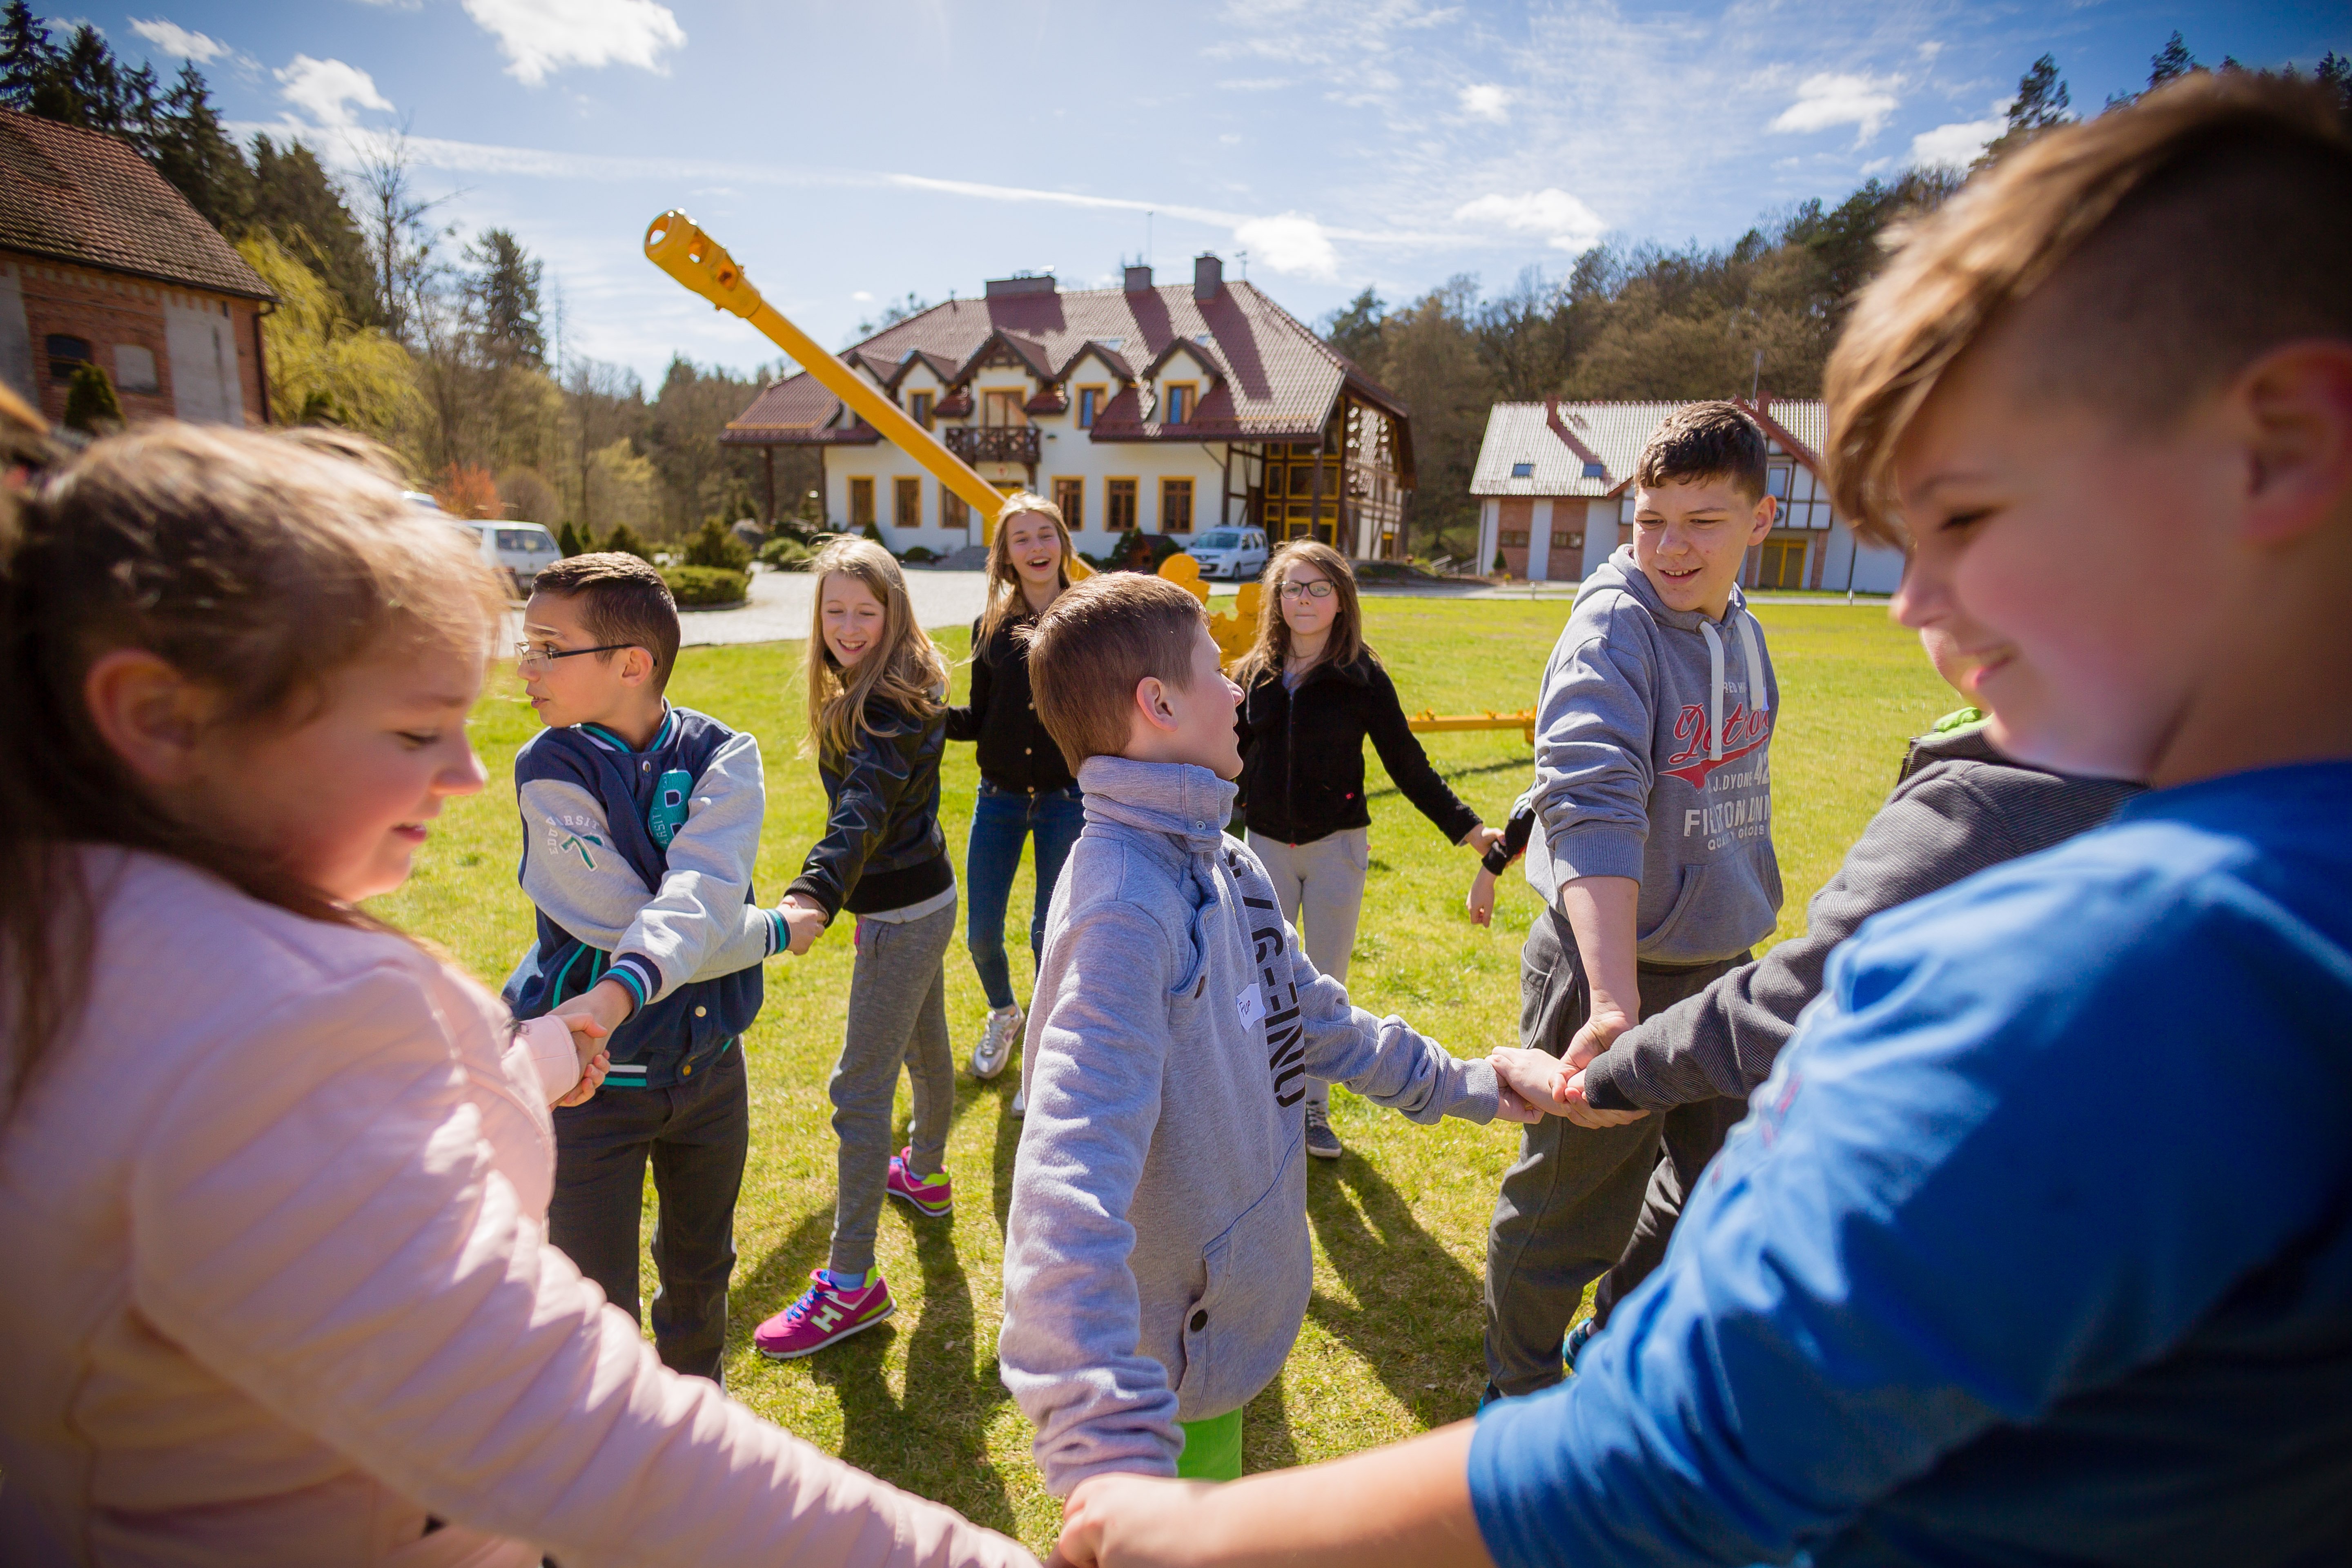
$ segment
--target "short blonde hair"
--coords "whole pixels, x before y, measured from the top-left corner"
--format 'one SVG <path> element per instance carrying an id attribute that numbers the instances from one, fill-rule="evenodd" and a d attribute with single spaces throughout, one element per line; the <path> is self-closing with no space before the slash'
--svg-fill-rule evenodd
<path id="1" fill-rule="evenodd" d="M 2047 132 L 1983 174 L 1903 238 L 1888 268 L 1864 293 L 1826 367 L 1827 457 L 1833 500 L 1863 536 L 1885 544 L 1902 542 L 1891 472 L 1899 443 L 1945 372 L 2011 308 L 2053 284 L 2066 289 L 2066 329 L 2034 347 L 2053 388 L 2157 424 L 2271 348 L 2301 337 L 2352 337 L 2352 144 L 2328 95 L 2312 87 L 2232 70 L 2184 77 L 2125 109 Z"/>
<path id="2" fill-rule="evenodd" d="M 1208 626 L 1203 605 L 1188 592 L 1167 579 L 1129 572 L 1112 572 L 1087 579 L 1063 591 L 1034 622 L 1013 635 L 1027 637 L 1028 667 L 1038 715 L 1073 773 L 1092 755 L 1121 755 L 1129 739 L 1134 694 L 1140 680 L 1151 676 L 1181 689 L 1189 688 L 1197 634 Z"/>

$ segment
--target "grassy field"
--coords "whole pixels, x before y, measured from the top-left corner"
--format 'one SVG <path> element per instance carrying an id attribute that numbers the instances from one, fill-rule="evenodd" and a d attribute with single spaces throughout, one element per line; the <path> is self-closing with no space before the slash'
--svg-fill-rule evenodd
<path id="1" fill-rule="evenodd" d="M 984 1086 L 961 1078 L 948 1163 L 961 1198 L 952 1224 L 914 1221 L 894 1204 L 880 1227 L 879 1259 L 900 1306 L 896 1320 L 805 1362 L 769 1363 L 750 1348 L 751 1329 L 792 1300 L 824 1258 L 832 1215 L 835 1152 L 824 1086 L 839 1045 L 851 955 L 846 920 L 801 959 L 770 962 L 765 1009 L 748 1037 L 753 1116 L 751 1156 L 738 1221 L 729 1386 L 752 1406 L 813 1442 L 1043 1550 L 1058 1517 L 1029 1458 L 1030 1430 L 995 1375 L 1003 1230 L 1018 1125 L 1003 1115 L 1017 1075 Z M 1310 1173 L 1318 1279 L 1307 1322 L 1281 1381 L 1250 1406 L 1244 1441 L 1253 1470 L 1333 1457 L 1468 1415 L 1482 1384 L 1478 1294 L 1486 1220 L 1515 1134 L 1454 1122 L 1421 1130 L 1340 1090 L 1333 1109 L 1350 1157 Z M 1775 747 L 1775 831 L 1789 900 L 1777 938 L 1801 931 L 1804 906 L 1889 788 L 1904 739 L 1958 702 L 1880 607 L 1824 605 L 1761 609 L 1784 695 Z M 1370 757 L 1373 857 L 1350 989 L 1374 1012 L 1398 1012 L 1465 1057 L 1516 1039 L 1517 952 L 1535 903 L 1517 873 L 1506 879 L 1491 931 L 1471 925 L 1461 903 L 1475 867 L 1402 800 Z M 530 912 L 514 881 L 518 846 L 510 759 L 536 723 L 509 668 L 492 681 L 473 723 L 492 782 L 484 795 L 453 805 L 407 888 L 380 906 L 392 920 L 442 944 L 494 987 L 530 940 Z M 1367 601 L 1368 629 L 1412 710 L 1473 711 L 1528 705 L 1566 605 L 1380 598 Z M 770 802 L 758 875 L 762 898 L 778 898 L 821 826 L 824 805 L 813 763 L 799 756 L 799 643 L 687 650 L 670 696 L 762 738 Z M 1531 773 L 1528 747 L 1514 731 L 1428 737 L 1430 755 L 1465 799 L 1498 826 Z M 950 747 L 942 818 L 960 867 L 977 777 L 971 747 Z M 950 1023 L 962 1059 L 985 1011 L 960 943 L 947 962 Z M 1024 932 L 1030 890 L 1024 868 L 1007 927 Z M 1015 982 L 1025 987 L 1029 956 L 1015 943 Z"/>

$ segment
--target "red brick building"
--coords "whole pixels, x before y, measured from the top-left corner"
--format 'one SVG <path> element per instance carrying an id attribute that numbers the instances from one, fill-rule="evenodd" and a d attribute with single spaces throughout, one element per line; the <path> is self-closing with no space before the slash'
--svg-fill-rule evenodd
<path id="1" fill-rule="evenodd" d="M 114 137 L 0 110 L 0 377 L 53 421 L 62 416 L 69 381 L 79 363 L 96 361 L 113 382 L 127 418 L 163 417 L 226 424 L 266 424 L 270 413 L 260 321 L 277 297 L 222 236 L 139 155 Z"/>

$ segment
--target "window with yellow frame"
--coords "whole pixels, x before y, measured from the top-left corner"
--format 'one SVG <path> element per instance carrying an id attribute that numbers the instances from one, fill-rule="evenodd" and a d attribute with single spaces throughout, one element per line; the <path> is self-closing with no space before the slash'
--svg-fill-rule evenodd
<path id="1" fill-rule="evenodd" d="M 1108 400 L 1108 390 L 1106 384 L 1079 385 L 1074 389 L 1076 428 L 1091 429 Z"/>
<path id="2" fill-rule="evenodd" d="M 1163 386 L 1163 423 L 1171 425 L 1188 425 L 1197 404 L 1198 384 L 1194 382 L 1168 382 Z"/>
<path id="3" fill-rule="evenodd" d="M 1160 531 L 1167 533 L 1190 533 L 1193 528 L 1194 481 L 1189 478 L 1163 478 L 1160 482 Z"/>
<path id="4" fill-rule="evenodd" d="M 902 529 L 916 529 L 921 527 L 921 481 L 919 477 L 902 476 L 894 479 L 894 526 Z"/>
<path id="5" fill-rule="evenodd" d="M 1122 532 L 1138 527 L 1139 480 L 1135 478 L 1110 478 L 1106 480 L 1106 526 L 1112 532 Z"/>
<path id="6" fill-rule="evenodd" d="M 872 524 L 876 521 L 875 482 L 872 477 L 854 477 L 848 479 L 849 524 L 853 528 L 862 528 Z"/>
<path id="7" fill-rule="evenodd" d="M 918 391 L 909 394 L 908 409 L 910 418 L 927 431 L 934 428 L 935 395 L 929 391 Z"/>

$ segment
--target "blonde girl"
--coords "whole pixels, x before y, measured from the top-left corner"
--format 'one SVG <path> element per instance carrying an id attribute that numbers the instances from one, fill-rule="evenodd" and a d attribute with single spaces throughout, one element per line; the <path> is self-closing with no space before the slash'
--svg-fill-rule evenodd
<path id="1" fill-rule="evenodd" d="M 1356 932 L 1369 860 L 1369 813 L 1365 797 L 1363 746 L 1368 735 L 1397 787 L 1454 843 L 1481 852 L 1496 837 L 1439 777 L 1410 730 L 1393 683 L 1363 637 L 1357 585 L 1346 559 L 1321 542 L 1301 540 L 1283 544 L 1268 563 L 1257 639 L 1232 674 L 1245 694 L 1239 719 L 1243 761 L 1239 801 L 1251 845 L 1274 881 L 1286 917 L 1297 926 L 1310 961 L 1344 983 Z M 1345 1151 L 1328 1120 L 1328 1085 L 1309 1079 L 1306 1111 L 1307 1152 L 1319 1158 L 1338 1159 Z"/>
<path id="2" fill-rule="evenodd" d="M 946 737 L 946 662 L 916 620 L 898 564 L 880 545 L 857 538 L 831 540 L 809 564 L 817 584 L 807 659 L 809 741 L 829 803 L 829 823 L 781 904 L 794 953 L 802 953 L 841 910 L 856 916 L 856 953 L 842 1054 L 828 1084 L 838 1145 L 836 1212 L 828 1260 L 799 1300 L 759 1327 L 754 1343 L 772 1359 L 803 1357 L 883 1321 L 896 1309 L 874 1260 L 875 1236 L 885 1195 L 899 1198 L 923 1217 L 944 1218 L 952 1212 L 951 1183 L 942 1168 L 953 1095 L 954 1063 L 945 1017 L 943 955 L 953 933 L 956 888 L 939 817 L 940 764 Z M 889 1151 L 892 1106 L 902 1064 L 913 1079 L 913 1123 L 908 1146 Z"/>
<path id="3" fill-rule="evenodd" d="M 1084 822 L 1081 793 L 1058 747 L 1039 721 L 1031 695 L 1025 639 L 1019 636 L 1072 581 L 1075 546 L 1058 506 L 1026 491 L 1007 498 L 987 558 L 988 600 L 972 627 L 971 702 L 948 710 L 948 739 L 976 742 L 981 777 L 968 844 L 966 943 L 991 1010 L 970 1061 L 973 1077 L 987 1081 L 1004 1072 L 1025 1020 L 1015 997 L 1004 944 L 1004 924 L 1024 841 L 1034 840 L 1034 889 L 1029 934 L 1034 964 L 1041 952 L 1045 918 L 1058 877 Z M 1010 1114 L 1022 1116 L 1024 1104 L 1017 1086 Z"/>
<path id="4" fill-rule="evenodd" d="M 554 1152 L 547 1101 L 577 1087 L 580 1049 L 561 1029 L 520 1038 L 494 996 L 361 907 L 401 884 L 445 805 L 485 783 L 466 732 L 502 606 L 467 538 L 405 500 L 386 473 L 275 436 L 164 424 L 99 442 L 31 496 L 0 541 L 0 1249 L 18 1287 L 0 1293 L 12 1374 L 0 1382 L 0 1561 L 512 1565 L 635 1562 L 1025 1563 L 1018 1548 L 840 1465 L 730 1402 L 713 1383 L 667 1372 L 635 1327 L 543 1238 Z"/>

